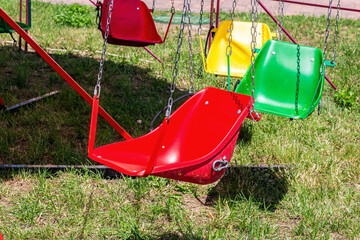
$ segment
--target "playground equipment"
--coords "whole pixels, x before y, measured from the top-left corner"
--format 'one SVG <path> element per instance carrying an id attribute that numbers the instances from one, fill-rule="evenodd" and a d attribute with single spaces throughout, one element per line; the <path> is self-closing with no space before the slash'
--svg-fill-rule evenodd
<path id="1" fill-rule="evenodd" d="M 216 4 L 215 5 L 215 0 L 211 0 L 210 13 L 210 25 L 209 23 L 210 30 L 215 25 L 215 28 L 219 28 L 219 22 L 220 4 L 220 0 L 216 0 Z M 288 36 L 293 43 L 297 44 L 296 40 L 290 35 L 290 34 L 271 13 L 261 1 L 262 0 L 256 0 L 259 5 L 271 18 L 279 27 L 280 30 Z M 204 1 L 201 1 L 200 19 L 199 34 L 199 36 L 202 32 L 202 26 L 201 21 L 203 10 Z M 207 38 L 208 43 L 206 44 L 207 46 L 208 51 L 210 50 L 212 43 L 213 38 L 212 34 L 209 34 Z M 330 85 L 331 85 L 334 90 L 337 90 L 337 88 L 333 82 L 325 75 L 325 78 Z M 234 61 L 230 61 L 232 65 Z M 271 34 L 273 38 L 275 35 Z M 214 19 L 214 13 L 215 14 L 215 21 Z M 234 69 L 231 67 L 230 65 L 230 69 Z M 226 76 L 226 73 L 223 75 Z M 230 71 L 233 72 L 233 70 Z"/>
<path id="2" fill-rule="evenodd" d="M 164 43 L 166 39 L 175 10 L 173 6 L 171 10 L 171 17 L 163 40 L 158 33 L 153 19 L 151 13 L 155 9 L 150 10 L 142 0 L 123 0 L 121 1 L 115 1 L 112 11 L 113 11 L 110 27 L 108 39 L 109 44 L 138 47 L 142 47 L 154 57 L 161 62 L 150 50 L 144 47 L 151 45 Z M 104 0 L 103 3 L 100 3 L 101 13 L 99 25 L 103 37 L 105 37 L 107 22 L 106 22 L 109 10 L 110 0 Z"/>
<path id="3" fill-rule="evenodd" d="M 19 22 L 16 23 L 23 29 L 23 30 L 27 32 L 31 27 L 31 0 L 26 0 L 26 23 L 22 22 L 22 9 L 23 1 L 21 0 L 19 2 L 20 4 Z M 14 45 L 15 46 L 17 42 L 13 36 L 12 33 L 16 32 L 15 31 L 4 19 L 0 17 L 0 34 L 2 33 L 6 33 L 10 34 L 11 38 L 13 39 Z M 21 48 L 21 39 L 20 37 L 19 44 L 19 51 Z M 25 50 L 27 50 L 27 44 L 25 44 Z"/>
<path id="4" fill-rule="evenodd" d="M 254 108 L 259 111 L 294 119 L 304 119 L 313 111 L 320 102 L 323 90 L 323 86 L 326 66 L 335 66 L 335 47 L 332 61 L 326 61 L 326 55 L 328 40 L 331 9 L 331 4 L 330 4 L 326 30 L 325 34 L 324 51 L 324 55 L 320 49 L 272 40 L 268 41 L 259 52 L 255 59 L 253 68 L 249 68 L 245 76 L 238 86 L 236 92 L 249 95 L 253 93 L 256 100 Z M 252 81 L 257 87 L 255 92 L 251 91 Z M 336 48 L 336 43 L 338 24 L 338 20 L 336 24 L 335 43 Z"/>
<path id="5" fill-rule="evenodd" d="M 203 62 L 203 66 L 206 72 L 221 76 L 228 76 L 228 60 L 229 62 L 231 71 L 230 72 L 230 77 L 243 77 L 250 65 L 251 48 L 250 44 L 252 40 L 251 31 L 251 22 L 246 22 L 234 21 L 236 4 L 236 0 L 234 0 L 231 18 L 231 21 L 222 21 L 218 28 L 211 28 L 207 36 L 206 45 L 207 45 L 210 34 L 215 34 L 213 41 L 210 45 L 210 49 L 207 55 L 204 51 L 202 44 L 201 34 L 199 34 L 199 38 L 201 49 Z M 256 23 L 257 35 L 256 48 L 260 49 L 265 42 L 271 39 L 277 34 L 271 33 L 269 27 L 264 23 Z M 231 52 L 227 51 L 231 46 Z M 205 52 L 207 47 L 205 46 Z"/>
<path id="6" fill-rule="evenodd" d="M 255 108 L 256 110 L 272 114 L 295 119 L 300 118 L 305 118 L 315 109 L 321 98 L 323 89 L 324 77 L 319 70 L 322 64 L 323 54 L 320 49 L 283 42 L 275 40 L 269 40 L 262 48 L 255 59 L 254 68 L 256 73 L 255 80 L 256 89 L 255 94 Z M 249 95 L 251 94 L 251 68 L 237 87 L 236 92 Z"/>
<path id="7" fill-rule="evenodd" d="M 223 175 L 232 155 L 237 137 L 242 123 L 250 113 L 250 108 L 251 97 L 214 88 L 205 88 L 194 95 L 172 114 L 173 96 L 175 89 L 175 83 L 184 27 L 184 18 L 187 13 L 189 20 L 189 30 L 191 30 L 190 23 L 190 4 L 188 0 L 184 4 L 179 36 L 177 54 L 175 58 L 174 74 L 165 118 L 160 126 L 144 136 L 134 139 L 94 148 L 99 100 L 101 87 L 100 86 L 103 68 L 107 38 L 111 17 L 111 8 L 114 0 L 111 0 L 109 9 L 102 56 L 97 83 L 95 87 L 88 150 L 89 158 L 106 165 L 125 174 L 132 176 L 144 177 L 152 175 L 200 184 L 207 184 L 216 181 Z M 190 92 L 194 91 L 191 80 L 191 70 L 190 73 Z M 192 56 L 190 43 L 189 54 Z"/>

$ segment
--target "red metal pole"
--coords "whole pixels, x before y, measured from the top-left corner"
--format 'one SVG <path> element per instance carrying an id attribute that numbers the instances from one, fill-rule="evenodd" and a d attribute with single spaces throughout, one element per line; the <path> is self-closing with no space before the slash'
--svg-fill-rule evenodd
<path id="1" fill-rule="evenodd" d="M 264 10 L 273 20 L 277 25 L 281 27 L 283 31 L 290 39 L 294 44 L 298 44 L 295 40 L 288 32 L 283 26 L 281 26 L 277 19 L 276 19 L 264 5 L 260 0 L 257 0 L 259 4 Z M 325 75 L 325 78 L 333 88 L 333 89 L 337 90 L 338 89 L 334 83 Z"/>
<path id="2" fill-rule="evenodd" d="M 163 63 L 160 58 L 156 56 L 153 52 L 146 47 L 143 47 L 146 51 L 160 63 Z"/>
<path id="3" fill-rule="evenodd" d="M 7 15 L 5 11 L 0 7 L 0 16 L 27 42 L 28 42 L 31 47 L 53 68 L 65 81 L 91 105 L 92 105 L 92 97 L 64 70 L 58 65 L 56 61 L 49 56 L 21 27 L 19 27 L 16 23 L 11 17 Z M 127 140 L 133 139 L 132 138 L 103 108 L 99 107 L 99 114 L 117 131 Z"/>
<path id="4" fill-rule="evenodd" d="M 284 0 L 284 2 L 296 4 L 303 5 L 311 6 L 316 7 L 329 8 L 329 5 L 325 5 L 313 3 L 300 2 L 289 0 Z M 348 11 L 360 12 L 360 9 L 347 8 L 341 7 L 338 9 Z M 336 6 L 332 6 L 332 8 L 336 9 L 338 7 Z M 272 0 L 275 1 L 281 1 L 279 0 Z"/>
<path id="5" fill-rule="evenodd" d="M 19 16 L 19 21 L 22 22 L 22 0 L 19 1 L 20 4 L 19 9 L 20 9 Z"/>

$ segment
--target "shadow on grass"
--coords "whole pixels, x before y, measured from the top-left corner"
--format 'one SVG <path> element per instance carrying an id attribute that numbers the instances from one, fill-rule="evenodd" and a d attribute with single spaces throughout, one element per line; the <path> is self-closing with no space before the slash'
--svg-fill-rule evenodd
<path id="1" fill-rule="evenodd" d="M 1 115 L 0 140 L 0 164 L 89 164 L 86 154 L 91 108 L 89 104 L 78 94 L 46 63 L 35 53 L 29 52 L 14 53 L 5 47 L 1 47 L 0 51 L 2 67 L 0 71 L 0 96 L 9 105 L 55 90 L 61 91 L 57 97 L 52 97 L 20 109 L 15 113 L 5 113 Z M 170 94 L 169 88 L 170 84 L 163 73 L 165 67 L 157 63 L 145 68 L 142 63 L 133 64 L 113 57 L 108 57 L 104 66 L 101 97 L 101 105 L 133 137 L 141 136 L 149 132 L 150 123 L 156 113 L 166 105 Z M 81 87 L 92 96 L 99 68 L 99 61 L 92 57 L 69 54 L 50 54 L 55 61 L 76 80 Z M 101 145 L 122 140 L 119 134 L 113 129 L 100 116 L 98 124 L 97 144 Z M 176 89 L 174 98 L 184 95 L 188 90 Z M 154 125 L 161 124 L 163 114 Z"/>
<path id="2" fill-rule="evenodd" d="M 253 134 L 253 125 L 246 122 L 250 120 L 251 119 L 246 119 L 246 121 L 242 124 L 237 141 L 237 144 L 243 145 L 247 145 L 251 143 L 251 141 Z"/>
<path id="3" fill-rule="evenodd" d="M 276 210 L 277 206 L 287 193 L 288 187 L 288 183 L 287 179 L 288 175 L 283 168 L 277 168 L 258 166 L 235 166 L 230 168 L 226 175 L 219 181 L 217 185 L 212 188 L 209 192 L 206 200 L 205 205 L 213 205 L 219 198 L 236 199 L 242 196 L 249 200 L 259 203 L 260 208 L 272 211 Z"/>

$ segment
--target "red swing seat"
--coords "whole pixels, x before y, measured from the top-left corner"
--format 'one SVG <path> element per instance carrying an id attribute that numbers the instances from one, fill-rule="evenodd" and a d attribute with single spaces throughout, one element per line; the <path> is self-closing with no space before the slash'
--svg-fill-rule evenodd
<path id="1" fill-rule="evenodd" d="M 216 181 L 225 173 L 225 169 L 215 171 L 213 165 L 218 160 L 230 161 L 240 129 L 242 123 L 249 114 L 251 97 L 210 87 L 200 91 L 189 99 L 172 114 L 169 121 L 166 117 L 162 124 L 150 133 L 138 138 L 94 148 L 97 116 L 97 111 L 99 100 L 94 97 L 94 101 L 91 124 L 88 153 L 89 158 L 114 169 L 127 175 L 143 177 L 151 175 L 200 184 L 208 184 Z"/>
<path id="2" fill-rule="evenodd" d="M 151 12 L 143 1 L 137 0 L 117 0 L 113 2 L 113 7 L 108 40 L 109 45 L 110 44 L 128 46 L 144 47 L 149 45 L 153 45 L 157 43 L 163 43 L 165 40 L 171 23 L 171 19 L 163 41 L 161 37 L 160 37 L 155 26 L 155 23 L 152 17 Z M 104 0 L 101 7 L 101 30 L 103 38 L 106 30 L 108 11 L 110 0 Z"/>

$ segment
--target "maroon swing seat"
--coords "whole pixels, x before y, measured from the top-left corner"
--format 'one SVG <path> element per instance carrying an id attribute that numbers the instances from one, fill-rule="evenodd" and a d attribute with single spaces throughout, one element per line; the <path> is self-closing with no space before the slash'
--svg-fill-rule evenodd
<path id="1" fill-rule="evenodd" d="M 95 95 L 92 116 L 88 152 L 89 158 L 127 175 L 143 177 L 151 175 L 200 184 L 207 184 L 217 181 L 225 172 L 225 168 L 218 168 L 219 161 L 227 165 L 231 158 L 240 129 L 242 123 L 249 114 L 251 107 L 251 97 L 210 87 L 200 91 L 191 97 L 171 115 L 169 121 L 166 117 L 162 124 L 151 132 L 141 137 L 125 141 L 102 146 L 94 149 L 97 115 L 99 101 Z"/>
<path id="2" fill-rule="evenodd" d="M 169 24 L 163 41 L 159 35 L 155 26 L 155 24 L 151 14 L 151 11 L 143 1 L 137 0 L 115 0 L 113 6 L 108 42 L 110 44 L 128 46 L 144 47 L 146 46 L 164 42 L 166 38 L 171 22 Z M 103 37 L 106 29 L 108 9 L 111 0 L 104 0 L 101 7 L 101 30 Z"/>

